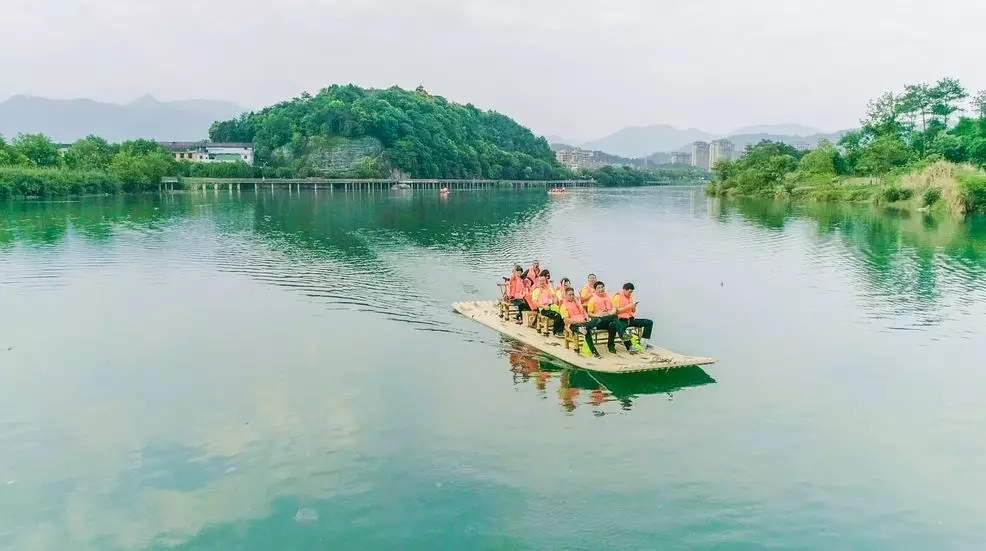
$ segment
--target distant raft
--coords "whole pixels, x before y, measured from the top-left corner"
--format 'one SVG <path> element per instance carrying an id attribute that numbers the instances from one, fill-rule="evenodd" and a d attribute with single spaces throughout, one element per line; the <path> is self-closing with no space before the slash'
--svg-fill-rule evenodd
<path id="1" fill-rule="evenodd" d="M 587 357 L 579 354 L 577 350 L 565 349 L 563 339 L 555 337 L 545 337 L 533 328 L 500 319 L 496 301 L 468 301 L 452 303 L 453 311 L 495 330 L 513 339 L 537 349 L 546 354 L 577 367 L 591 371 L 607 373 L 628 373 L 665 370 L 675 368 L 714 364 L 715 360 L 711 358 L 687 356 L 657 347 L 650 348 L 636 355 L 629 355 L 621 343 L 617 345 L 617 354 L 607 352 L 605 342 L 596 342 L 602 358 Z"/>

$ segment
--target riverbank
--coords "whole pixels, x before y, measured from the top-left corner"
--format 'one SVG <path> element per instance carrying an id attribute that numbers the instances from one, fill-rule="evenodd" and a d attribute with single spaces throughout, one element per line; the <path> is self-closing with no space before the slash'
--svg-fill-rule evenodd
<path id="1" fill-rule="evenodd" d="M 916 166 L 907 171 L 896 171 L 880 177 L 858 177 L 792 172 L 780 175 L 761 175 L 752 181 L 749 174 L 740 174 L 713 182 L 705 189 L 708 195 L 726 197 L 746 197 L 808 202 L 864 202 L 913 210 L 933 211 L 959 216 L 986 212 L 986 173 L 972 165 L 939 161 Z"/>

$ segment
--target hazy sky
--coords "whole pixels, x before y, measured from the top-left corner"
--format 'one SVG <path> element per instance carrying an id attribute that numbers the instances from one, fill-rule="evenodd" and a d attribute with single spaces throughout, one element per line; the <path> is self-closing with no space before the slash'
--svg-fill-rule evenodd
<path id="1" fill-rule="evenodd" d="M 208 98 L 229 100 L 255 108 L 338 82 L 374 87 L 424 85 L 430 92 L 506 113 L 537 132 L 581 139 L 602 136 L 623 126 L 663 123 L 723 133 L 741 125 L 794 122 L 831 130 L 855 125 L 869 98 L 912 82 L 955 76 L 969 89 L 986 88 L 982 23 L 986 18 L 986 3 L 981 0 L 942 0 L 932 3 L 905 0 L 481 0 L 212 0 L 181 2 L 162 0 L 3 0 L 0 9 L 0 99 L 19 94 L 125 102 L 148 92 L 162 99 Z"/>

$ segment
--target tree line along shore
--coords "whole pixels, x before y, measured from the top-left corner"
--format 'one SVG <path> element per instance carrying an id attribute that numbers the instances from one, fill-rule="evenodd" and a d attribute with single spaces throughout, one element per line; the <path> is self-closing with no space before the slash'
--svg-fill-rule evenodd
<path id="1" fill-rule="evenodd" d="M 960 215 L 986 212 L 986 90 L 971 96 L 955 78 L 945 78 L 932 85 L 923 83 L 906 86 L 901 92 L 888 92 L 869 102 L 859 129 L 846 133 L 837 143 L 823 142 L 811 151 L 804 152 L 782 143 L 767 141 L 748 147 L 740 159 L 719 161 L 713 168 L 713 181 L 706 189 L 708 195 L 730 197 L 756 197 L 786 200 L 863 202 Z"/>
<path id="2" fill-rule="evenodd" d="M 254 145 L 254 163 L 195 163 L 176 159 L 159 142 L 143 139 L 113 144 L 95 135 L 80 139 L 64 150 L 41 134 L 19 135 L 7 141 L 0 135 L 0 198 L 100 194 L 157 190 L 163 177 L 262 178 L 389 178 L 396 173 L 408 178 L 535 180 L 593 179 L 601 186 L 635 186 L 655 182 L 694 182 L 703 176 L 702 170 L 684 166 L 644 168 L 611 166 L 588 170 L 575 170 L 559 165 L 547 141 L 503 114 L 449 101 L 419 88 L 412 91 L 399 88 L 377 89 L 332 85 L 314 95 L 306 94 L 230 120 L 215 122 L 208 132 L 213 142 L 246 142 Z"/>

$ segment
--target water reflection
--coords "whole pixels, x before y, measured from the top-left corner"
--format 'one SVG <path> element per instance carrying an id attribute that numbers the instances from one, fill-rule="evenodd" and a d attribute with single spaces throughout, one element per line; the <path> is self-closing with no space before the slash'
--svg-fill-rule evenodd
<path id="1" fill-rule="evenodd" d="M 540 354 L 537 349 L 501 337 L 501 342 L 508 360 L 514 385 L 519 386 L 532 385 L 542 399 L 556 399 L 564 411 L 571 413 L 580 407 L 589 407 L 594 415 L 601 416 L 612 410 L 608 406 L 613 405 L 628 413 L 642 396 L 664 394 L 671 400 L 676 392 L 689 388 L 712 384 L 717 382 L 700 367 L 695 366 L 659 371 L 625 374 L 612 374 L 592 372 L 576 368 Z"/>
<path id="2" fill-rule="evenodd" d="M 801 228 L 811 228 L 813 263 L 824 273 L 833 268 L 855 275 L 859 284 L 858 295 L 867 309 L 871 320 L 884 320 L 889 330 L 921 330 L 951 320 L 956 316 L 981 313 L 975 306 L 986 300 L 986 217 L 980 216 L 964 220 L 952 217 L 861 205 L 827 204 L 792 205 L 788 203 L 760 200 L 714 202 L 710 211 L 714 219 L 726 225 L 740 219 L 759 228 L 775 230 L 773 245 L 778 248 Z M 815 279 L 817 274 L 806 273 L 805 279 Z M 821 287 L 823 281 L 812 281 L 812 286 Z"/>

